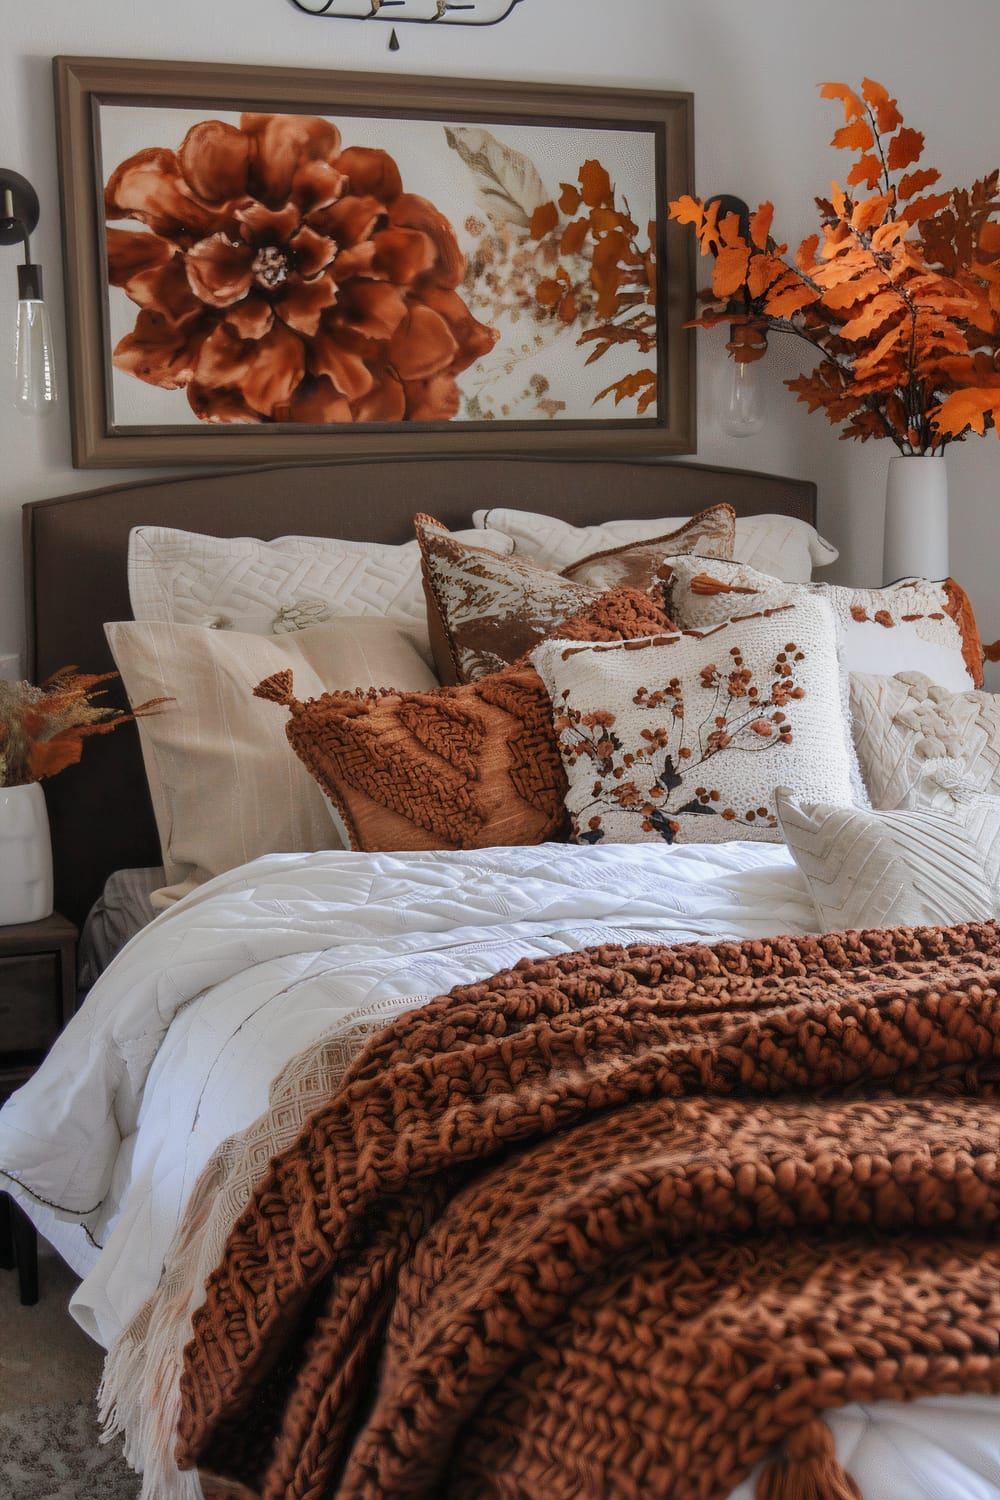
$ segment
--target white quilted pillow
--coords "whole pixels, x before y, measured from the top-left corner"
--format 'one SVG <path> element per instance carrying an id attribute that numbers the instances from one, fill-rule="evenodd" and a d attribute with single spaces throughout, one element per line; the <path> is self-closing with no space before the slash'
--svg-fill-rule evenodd
<path id="1" fill-rule="evenodd" d="M 1000 794 L 1000 696 L 980 689 L 954 693 L 918 671 L 891 676 L 854 672 L 849 675 L 854 738 L 862 773 L 874 807 L 887 810 L 915 805 L 916 790 L 927 763 L 945 756 L 963 762 L 965 781 L 977 792 Z"/>
<path id="2" fill-rule="evenodd" d="M 497 532 L 515 539 L 518 554 L 548 568 L 566 569 L 588 556 L 624 543 L 648 540 L 685 525 L 692 517 L 661 518 L 649 520 L 616 520 L 593 526 L 577 527 L 554 517 L 508 507 L 474 511 L 473 522 L 488 535 Z M 837 558 L 838 551 L 804 520 L 781 515 L 769 514 L 736 518 L 733 558 L 789 583 L 809 581 L 813 568 L 826 566 Z"/>
<path id="3" fill-rule="evenodd" d="M 426 639 L 426 607 L 422 583 L 420 550 L 416 541 L 395 545 L 306 536 L 287 536 L 268 541 L 251 538 L 222 538 L 162 527 L 144 526 L 133 529 L 129 538 L 128 581 L 134 617 L 263 635 L 282 634 L 339 617 L 377 616 L 418 625 Z M 457 537 L 503 556 L 514 551 L 514 540 L 495 530 L 488 535 L 472 530 L 456 533 Z"/>

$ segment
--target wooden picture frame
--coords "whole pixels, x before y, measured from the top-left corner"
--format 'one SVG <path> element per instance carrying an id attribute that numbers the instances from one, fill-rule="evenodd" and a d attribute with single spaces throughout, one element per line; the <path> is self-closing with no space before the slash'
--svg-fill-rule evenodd
<path id="1" fill-rule="evenodd" d="M 687 94 L 154 61 L 57 57 L 55 67 L 74 460 L 77 467 L 270 462 L 385 455 L 487 452 L 679 454 L 696 447 L 693 341 L 684 325 L 694 302 L 693 238 L 668 220 L 667 202 L 692 190 L 693 99 Z"/>

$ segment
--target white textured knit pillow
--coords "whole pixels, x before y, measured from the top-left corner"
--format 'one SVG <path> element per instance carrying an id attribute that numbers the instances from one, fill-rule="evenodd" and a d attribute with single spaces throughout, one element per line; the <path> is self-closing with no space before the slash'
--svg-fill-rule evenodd
<path id="1" fill-rule="evenodd" d="M 912 805 L 920 779 L 927 762 L 946 756 L 963 760 L 965 781 L 976 790 L 1000 794 L 1000 696 L 984 691 L 950 692 L 917 671 L 887 676 L 853 672 L 849 678 L 854 737 L 862 772 L 874 808 L 891 809 Z"/>
<path id="2" fill-rule="evenodd" d="M 856 588 L 817 583 L 795 585 L 779 581 L 743 564 L 725 561 L 708 563 L 683 555 L 667 560 L 667 612 L 683 627 L 701 628 L 720 622 L 731 615 L 793 602 L 811 595 L 829 600 L 841 629 L 842 663 L 844 670 L 890 675 L 904 671 L 920 671 L 953 692 L 982 684 L 982 649 L 970 601 L 964 591 L 951 579 L 935 582 L 915 578 L 880 589 Z"/>
<path id="3" fill-rule="evenodd" d="M 743 839 L 780 842 L 774 798 L 774 786 L 785 782 L 805 797 L 851 804 L 854 757 L 841 700 L 834 620 L 827 602 L 808 598 L 798 605 L 734 620 L 717 627 L 620 643 L 582 645 L 556 640 L 541 644 L 531 657 L 552 699 L 555 728 L 569 783 L 567 805 L 577 842 L 657 840 L 706 843 Z"/>
<path id="4" fill-rule="evenodd" d="M 555 517 L 529 511 L 500 507 L 473 512 L 474 524 L 489 533 L 494 530 L 515 539 L 518 554 L 546 567 L 566 570 L 590 555 L 628 543 L 652 539 L 699 521 L 699 517 L 666 517 L 649 520 L 616 520 L 593 526 L 577 527 Z M 736 517 L 731 551 L 711 550 L 711 556 L 728 556 L 748 564 L 762 572 L 787 581 L 809 581 L 813 568 L 826 566 L 836 560 L 839 551 L 802 519 L 775 514 Z M 704 552 L 705 548 L 694 546 L 677 550 Z M 699 513 L 703 517 L 718 506 Z"/>
<path id="5" fill-rule="evenodd" d="M 399 620 L 418 626 L 426 637 L 426 610 L 421 571 L 421 555 L 416 539 L 399 546 L 311 536 L 287 536 L 268 541 L 251 538 L 222 538 L 162 527 L 135 527 L 129 537 L 128 579 L 133 615 L 140 620 L 158 620 L 266 635 L 281 634 L 339 617 L 376 617 Z M 515 543 L 499 531 L 468 531 L 455 535 L 499 555 L 510 555 Z M 429 645 L 424 644 L 424 656 L 430 661 Z"/>
<path id="6" fill-rule="evenodd" d="M 823 930 L 952 924 L 1000 918 L 1000 798 L 957 788 L 932 800 L 938 805 L 886 812 L 807 802 L 783 787 L 777 789 L 777 806 L 782 831 L 798 866 L 806 878 Z"/>

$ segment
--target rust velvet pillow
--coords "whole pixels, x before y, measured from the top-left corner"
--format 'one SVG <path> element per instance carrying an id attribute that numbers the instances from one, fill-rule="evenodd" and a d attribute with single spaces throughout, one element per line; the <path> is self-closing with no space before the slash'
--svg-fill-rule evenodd
<path id="1" fill-rule="evenodd" d="M 550 699 L 538 674 L 525 660 L 474 682 L 418 692 L 327 693 L 303 703 L 294 696 L 292 673 L 282 670 L 258 684 L 255 695 L 286 706 L 291 714 L 285 731 L 294 750 L 344 820 L 353 847 L 365 852 L 531 845 L 564 835 L 567 782 L 554 731 Z M 560 638 L 578 642 L 639 639 L 671 629 L 668 617 L 653 599 L 630 588 L 610 591 L 560 627 Z"/>

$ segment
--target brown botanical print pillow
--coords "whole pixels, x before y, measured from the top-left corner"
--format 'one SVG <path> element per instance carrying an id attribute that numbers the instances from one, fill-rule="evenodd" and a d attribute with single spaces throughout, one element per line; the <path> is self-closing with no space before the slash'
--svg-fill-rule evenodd
<path id="1" fill-rule="evenodd" d="M 439 678 L 446 683 L 475 681 L 520 659 L 546 636 L 563 633 L 570 618 L 581 617 L 573 638 L 586 627 L 585 639 L 618 639 L 672 628 L 658 598 L 643 599 L 633 590 L 617 591 L 614 601 L 603 588 L 575 583 L 547 570 L 514 558 L 505 558 L 458 540 L 432 517 L 418 515 L 413 524 L 422 550 L 430 637 Z"/>
<path id="2" fill-rule="evenodd" d="M 734 509 L 727 504 L 718 504 L 702 511 L 671 532 L 641 541 L 630 541 L 609 549 L 591 554 L 562 569 L 562 576 L 579 583 L 605 588 L 624 585 L 648 591 L 666 578 L 664 560 L 671 555 L 690 553 L 713 559 L 732 559 L 734 547 L 736 518 Z"/>
<path id="3" fill-rule="evenodd" d="M 354 849 L 369 851 L 463 849 L 536 844 L 564 833 L 566 781 L 553 730 L 549 700 L 537 673 L 530 666 L 498 672 L 477 683 L 410 693 L 329 693 L 304 703 L 294 698 L 292 673 L 281 671 L 259 683 L 254 695 L 288 706 L 291 715 L 285 731 L 294 750 L 343 817 Z"/>
<path id="4" fill-rule="evenodd" d="M 683 555 L 668 560 L 665 594 L 668 609 L 681 626 L 698 628 L 717 623 L 735 614 L 797 601 L 812 596 L 828 600 L 840 627 L 843 669 L 889 676 L 906 671 L 919 671 L 953 692 L 983 685 L 983 651 L 971 603 L 964 590 L 951 578 L 940 581 L 910 579 L 882 588 L 857 588 L 820 583 L 792 584 L 782 582 L 744 564 L 732 562 L 706 563 Z"/>
<path id="5" fill-rule="evenodd" d="M 567 805 L 576 842 L 719 842 L 737 839 L 781 842 L 774 792 L 780 783 L 806 799 L 851 806 L 856 767 L 841 696 L 835 625 L 830 605 L 809 597 L 798 604 L 736 618 L 716 627 L 618 643 L 568 644 L 556 640 L 541 644 L 531 657 L 552 699 L 554 724 L 568 780 Z"/>

